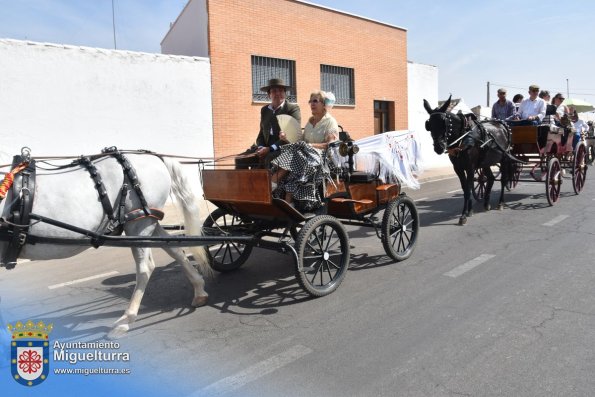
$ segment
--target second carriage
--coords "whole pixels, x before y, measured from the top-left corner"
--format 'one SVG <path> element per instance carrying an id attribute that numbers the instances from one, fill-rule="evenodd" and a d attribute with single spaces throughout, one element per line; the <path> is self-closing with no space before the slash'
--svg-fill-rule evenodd
<path id="1" fill-rule="evenodd" d="M 521 125 L 511 126 L 512 143 L 511 154 L 523 162 L 514 162 L 507 188 L 511 190 L 517 185 L 523 175 L 529 174 L 522 182 L 533 182 L 544 183 L 546 196 L 549 204 L 553 205 L 559 200 L 563 181 L 571 178 L 574 192 L 578 195 L 583 189 L 586 181 L 587 165 L 587 150 L 584 134 L 574 143 L 574 130 L 569 122 L 565 127 L 552 124 L 535 125 Z M 476 175 L 474 187 L 474 197 L 480 199 L 485 188 L 485 177 L 478 171 Z"/>

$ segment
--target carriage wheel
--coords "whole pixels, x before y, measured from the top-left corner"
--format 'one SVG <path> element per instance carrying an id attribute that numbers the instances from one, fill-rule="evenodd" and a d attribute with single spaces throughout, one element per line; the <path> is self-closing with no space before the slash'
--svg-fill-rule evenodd
<path id="1" fill-rule="evenodd" d="M 553 206 L 558 200 L 560 195 L 560 189 L 562 181 L 560 161 L 556 157 L 552 157 L 548 162 L 546 182 L 546 193 L 547 199 L 549 204 Z"/>
<path id="2" fill-rule="evenodd" d="M 586 163 L 586 148 L 584 142 L 578 142 L 575 152 L 573 166 L 573 188 L 576 194 L 580 193 L 584 187 L 586 179 L 587 166 Z"/>
<path id="3" fill-rule="evenodd" d="M 296 278 L 304 290 L 314 297 L 318 297 L 328 295 L 338 288 L 346 275 L 349 264 L 349 239 L 346 231 L 342 224 L 334 217 L 326 215 L 320 215 L 309 220 L 300 230 L 296 243 L 296 248 L 302 270 L 296 269 Z"/>
<path id="4" fill-rule="evenodd" d="M 412 200 L 406 196 L 401 196 L 395 200 L 391 201 L 385 210 L 381 227 L 382 234 L 381 238 L 385 252 L 390 257 L 396 261 L 401 261 L 410 257 L 415 247 L 419 228 L 419 218 L 416 206 Z"/>
<path id="5" fill-rule="evenodd" d="M 252 250 L 252 246 L 233 242 L 223 242 L 208 246 L 208 250 L 211 260 L 210 266 L 215 270 L 221 272 L 227 272 L 235 270 L 245 263 L 249 256 Z M 249 225 L 237 216 L 230 214 L 217 207 L 206 219 L 203 225 L 203 231 L 205 235 L 216 236 L 227 236 L 233 234 L 234 230 L 237 230 Z"/>
<path id="6" fill-rule="evenodd" d="M 478 201 L 483 201 L 485 196 L 486 187 L 487 181 L 487 177 L 481 168 L 477 168 L 479 169 L 475 169 L 474 177 L 473 192 L 472 191 L 474 198 Z"/>

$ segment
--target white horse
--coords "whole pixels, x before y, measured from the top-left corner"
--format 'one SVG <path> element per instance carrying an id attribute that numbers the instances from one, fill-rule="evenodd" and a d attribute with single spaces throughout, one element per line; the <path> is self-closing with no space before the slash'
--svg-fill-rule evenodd
<path id="1" fill-rule="evenodd" d="M 35 191 L 32 213 L 102 234 L 106 229 L 108 221 L 89 173 L 81 165 L 56 171 L 37 171 Z M 201 235 L 197 197 L 187 179 L 180 164 L 172 160 L 148 154 L 124 154 L 136 171 L 145 198 L 149 208 L 162 209 L 170 193 L 174 194 L 183 210 L 186 234 Z M 155 265 L 150 248 L 131 248 L 136 264 L 136 286 L 127 309 L 115 323 L 107 337 L 116 338 L 125 334 L 136 319 L 142 298 Z M 112 208 L 119 202 L 121 189 L 125 179 L 122 167 L 115 158 L 106 156 L 94 161 L 105 186 Z M 44 244 L 29 245 L 25 244 L 18 258 L 41 260 L 67 258 L 84 251 L 88 247 Z M 194 288 L 193 306 L 197 307 L 206 304 L 208 294 L 204 290 L 204 279 L 189 262 L 184 251 L 180 248 L 164 247 L 165 251 L 180 264 Z M 145 217 L 125 223 L 124 229 L 126 236 L 169 236 L 154 217 Z M 30 235 L 49 237 L 82 238 L 79 234 L 41 222 L 33 223 L 29 230 Z M 211 274 L 206 252 L 203 247 L 190 248 L 202 274 Z M 143 207 L 138 196 L 131 186 L 125 202 L 126 213 Z M 10 193 L 0 204 L 0 213 L 5 220 L 10 209 L 5 208 L 12 198 Z M 7 241 L 0 241 L 0 259 L 8 245 Z"/>

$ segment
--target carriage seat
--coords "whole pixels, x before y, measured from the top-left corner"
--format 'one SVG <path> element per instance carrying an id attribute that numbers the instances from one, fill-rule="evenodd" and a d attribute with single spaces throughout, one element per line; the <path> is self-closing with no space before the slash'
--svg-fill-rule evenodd
<path id="1" fill-rule="evenodd" d="M 349 179 L 351 183 L 367 183 L 375 181 L 377 178 L 377 176 L 373 174 L 365 172 L 360 171 L 356 171 L 352 173 L 351 172 L 350 178 L 351 179 Z"/>

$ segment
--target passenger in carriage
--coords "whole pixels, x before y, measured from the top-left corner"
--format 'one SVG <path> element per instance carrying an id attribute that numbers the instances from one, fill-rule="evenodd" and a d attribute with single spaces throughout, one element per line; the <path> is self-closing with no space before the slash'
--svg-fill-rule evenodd
<path id="1" fill-rule="evenodd" d="M 589 126 L 584 121 L 580 119 L 577 112 L 576 111 L 572 114 L 571 118 L 573 125 L 575 129 L 575 134 L 573 140 L 573 148 L 577 146 L 575 145 L 580 141 L 581 135 L 583 132 L 586 136 L 589 130 Z"/>
<path id="2" fill-rule="evenodd" d="M 541 90 L 538 97 L 544 100 L 546 105 L 546 113 L 544 119 L 542 120 L 542 124 L 550 125 L 555 123 L 556 106 L 549 103 L 551 98 L 549 91 L 545 90 Z"/>
<path id="3" fill-rule="evenodd" d="M 550 94 L 548 90 L 543 90 L 539 93 L 539 97 L 545 101 L 546 105 L 546 116 L 554 115 L 556 112 L 556 106 L 552 104 L 549 103 L 551 98 Z"/>
<path id="4" fill-rule="evenodd" d="M 511 101 L 506 98 L 507 89 L 501 88 L 497 90 L 498 100 L 492 105 L 492 118 L 500 120 L 506 120 L 513 116 L 515 111 L 514 105 Z"/>
<path id="5" fill-rule="evenodd" d="M 517 113 L 521 102 L 522 102 L 523 98 L 524 98 L 522 94 L 515 94 L 512 101 L 515 107 L 515 114 Z"/>
<path id="6" fill-rule="evenodd" d="M 319 189 L 324 179 L 329 177 L 330 171 L 323 158 L 330 143 L 338 139 L 339 130 L 337 122 L 329 112 L 335 101 L 334 94 L 322 91 L 315 91 L 311 93 L 309 103 L 312 114 L 304 129 L 303 141 L 281 146 L 280 155 L 270 162 L 277 168 L 272 177 L 274 194 L 277 198 L 283 198 L 301 211 L 312 211 L 320 206 L 322 199 Z M 284 133 L 280 137 L 284 140 Z"/>
<path id="7" fill-rule="evenodd" d="M 545 116 L 546 110 L 546 104 L 544 100 L 538 97 L 539 91 L 539 86 L 535 85 L 531 85 L 529 88 L 529 98 L 523 100 L 520 105 L 518 114 L 514 118 L 512 124 L 515 125 L 539 125 Z"/>
<path id="8" fill-rule="evenodd" d="M 269 80 L 267 85 L 261 88 L 261 91 L 267 92 L 268 96 L 271 100 L 271 104 L 261 107 L 260 129 L 254 145 L 243 153 L 243 156 L 235 159 L 236 168 L 264 168 L 272 158 L 276 157 L 280 152 L 280 146 L 285 143 L 280 138 L 280 127 L 275 116 L 282 114 L 286 114 L 291 116 L 297 120 L 299 125 L 301 125 L 301 112 L 298 104 L 289 103 L 286 99 L 287 89 L 292 88 L 286 85 L 282 79 L 278 78 L 274 78 Z M 256 156 L 249 156 L 252 154 L 256 154 Z"/>
<path id="9" fill-rule="evenodd" d="M 556 125 L 557 124 L 559 124 L 562 117 L 566 114 L 566 115 L 570 114 L 570 112 L 567 106 L 563 104 L 565 98 L 562 93 L 557 93 L 552 100 L 552 105 L 556 107 L 555 117 L 557 121 Z"/>

